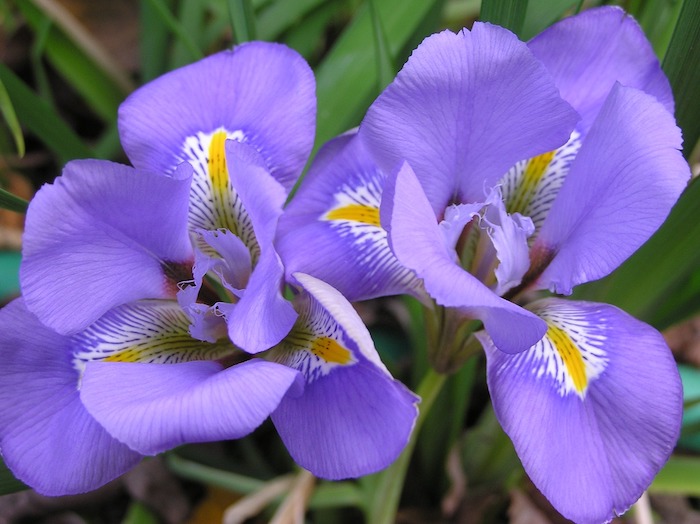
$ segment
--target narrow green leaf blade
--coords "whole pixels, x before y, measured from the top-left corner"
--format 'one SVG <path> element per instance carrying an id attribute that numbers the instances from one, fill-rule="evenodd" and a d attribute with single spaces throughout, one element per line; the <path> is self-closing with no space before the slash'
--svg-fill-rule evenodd
<path id="1" fill-rule="evenodd" d="M 110 122 L 116 119 L 117 108 L 127 93 L 124 89 L 107 74 L 57 27 L 53 26 L 46 32 L 45 55 L 52 64 L 83 97 L 93 110 L 106 122 Z M 40 31 L 44 28 L 47 18 L 32 2 L 25 0 L 16 0 L 17 5 L 33 30 Z"/>
<path id="2" fill-rule="evenodd" d="M 480 20 L 493 23 L 506 28 L 512 31 L 518 35 L 520 35 L 528 8 L 528 0 L 483 0 L 481 5 Z"/>
<path id="3" fill-rule="evenodd" d="M 700 457 L 684 456 L 673 455 L 669 460 L 662 470 L 658 474 L 649 489 L 650 493 L 669 493 L 688 496 L 700 496 Z"/>
<path id="4" fill-rule="evenodd" d="M 204 55 L 197 45 L 170 10 L 163 0 L 144 0 L 150 3 L 154 13 L 159 17 L 163 23 L 183 44 L 190 54 L 192 60 L 202 59 Z"/>
<path id="5" fill-rule="evenodd" d="M 145 83 L 164 73 L 166 69 L 168 46 L 168 28 L 158 10 L 152 3 L 147 0 L 141 0 L 140 7 L 139 40 L 141 81 Z"/>
<path id="6" fill-rule="evenodd" d="M 539 1 L 527 3 L 527 11 L 524 18 L 522 28 L 519 35 L 523 40 L 529 40 L 551 25 L 559 19 L 570 9 L 577 5 L 579 0 L 537 0 Z"/>
<path id="7" fill-rule="evenodd" d="M 367 40 L 372 33 L 372 21 L 367 4 L 359 8 L 352 22 L 341 35 L 325 59 L 316 70 L 318 105 L 317 128 L 317 145 L 355 126 L 359 123 L 374 95 L 377 84 L 377 72 L 373 47 Z M 383 22 L 389 50 L 393 60 L 397 59 L 404 46 L 412 37 L 416 29 L 436 5 L 443 5 L 443 0 L 385 0 L 377 3 L 377 11 Z"/>
<path id="8" fill-rule="evenodd" d="M 251 4 L 249 0 L 228 0 L 229 11 L 234 35 L 237 44 L 256 39 L 257 31 L 255 22 L 255 18 Z"/>
<path id="9" fill-rule="evenodd" d="M 373 29 L 375 53 L 377 66 L 378 84 L 377 95 L 393 80 L 393 78 L 396 72 L 388 46 L 386 34 L 376 6 L 376 0 L 369 0 L 369 3 Z"/>
<path id="10" fill-rule="evenodd" d="M 25 150 L 25 146 L 23 134 L 13 106 L 8 93 L 2 81 L 0 81 L 0 110 L 13 136 L 19 156 L 24 156 Z"/>
<path id="11" fill-rule="evenodd" d="M 75 158 L 88 158 L 92 157 L 92 152 L 73 131 L 55 112 L 46 101 L 40 98 L 19 79 L 9 68 L 0 63 L 0 80 L 5 86 L 11 99 L 18 118 L 33 133 L 46 144 L 48 148 L 55 152 L 63 163 Z"/>
<path id="12" fill-rule="evenodd" d="M 6 209 L 20 213 L 26 212 L 28 202 L 23 199 L 12 194 L 3 189 L 0 188 L 0 207 Z"/>
<path id="13" fill-rule="evenodd" d="M 257 18 L 257 28 L 259 32 L 259 37 L 263 40 L 273 40 L 277 39 L 284 33 L 307 17 L 316 9 L 325 3 L 329 3 L 328 0 L 296 0 L 293 2 L 282 0 L 272 3 L 261 11 Z"/>
<path id="14" fill-rule="evenodd" d="M 698 94 L 700 90 L 700 66 L 697 58 L 700 53 L 700 3 L 696 0 L 685 0 L 665 56 L 663 60 L 663 68 L 671 83 L 676 101 L 676 113 L 679 125 L 683 131 L 684 137 L 684 153 L 688 158 L 700 136 L 700 98 Z"/>
<path id="15" fill-rule="evenodd" d="M 20 481 L 16 479 L 12 473 L 0 458 L 0 495 L 8 494 L 28 489 L 28 487 Z"/>

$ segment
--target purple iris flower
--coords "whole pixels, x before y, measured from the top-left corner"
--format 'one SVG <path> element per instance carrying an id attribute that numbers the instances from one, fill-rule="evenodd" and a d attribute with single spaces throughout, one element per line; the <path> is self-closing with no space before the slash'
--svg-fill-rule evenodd
<path id="1" fill-rule="evenodd" d="M 504 29 L 481 23 L 456 35 L 448 31 L 431 36 L 418 47 L 400 73 L 369 110 L 356 136 L 338 139 L 318 162 L 282 220 L 279 247 L 289 271 L 309 260 L 291 250 L 293 243 L 313 241 L 354 258 L 346 264 L 341 256 L 333 269 L 316 267 L 312 272 L 356 298 L 398 292 L 428 293 L 437 312 L 455 335 L 474 318 L 481 321 L 486 329 L 476 335 L 486 350 L 488 383 L 497 416 L 535 484 L 564 516 L 581 523 L 604 522 L 625 511 L 641 494 L 672 452 L 681 427 L 682 391 L 674 360 L 659 332 L 609 305 L 542 297 L 541 289 L 568 295 L 574 286 L 606 276 L 628 257 L 661 225 L 691 176 L 680 152 L 681 136 L 673 117 L 673 95 L 649 44 L 636 22 L 617 8 L 599 8 L 559 22 L 525 45 Z M 451 337 L 453 353 L 460 349 L 460 337 Z M 408 271 L 423 284 L 418 291 Z M 361 159 L 346 163 L 351 151 Z M 350 276 L 353 264 L 363 270 Z M 382 253 L 373 261 L 365 255 Z M 353 277 L 363 284 L 355 289 Z"/>
<path id="2" fill-rule="evenodd" d="M 379 360 L 368 333 L 350 304 L 327 284 L 301 273 L 294 276 L 296 297 L 291 303 L 282 297 L 284 271 L 272 241 L 287 192 L 304 163 L 313 139 L 313 76 L 301 57 L 283 46 L 253 42 L 170 73 L 139 90 L 120 109 L 120 129 L 125 148 L 137 168 L 90 160 L 70 162 L 55 183 L 41 188 L 28 209 L 21 274 L 24 298 L 1 311 L 0 351 L 10 364 L 1 371 L 0 394 L 6 406 L 0 440 L 4 458 L 18 477 L 47 495 L 74 493 L 92 489 L 124 472 L 140 458 L 186 443 L 237 438 L 254 430 L 270 413 L 293 458 L 317 475 L 335 479 L 367 474 L 388 466 L 406 445 L 417 414 L 417 397 L 393 379 Z M 46 431 L 29 434 L 39 425 Z"/>

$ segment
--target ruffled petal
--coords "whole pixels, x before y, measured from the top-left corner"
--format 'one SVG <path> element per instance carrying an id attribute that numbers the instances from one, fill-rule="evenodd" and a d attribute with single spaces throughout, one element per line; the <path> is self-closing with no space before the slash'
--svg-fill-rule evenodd
<path id="1" fill-rule="evenodd" d="M 496 350 L 488 337 L 482 336 L 487 358 L 488 385 L 499 421 L 512 440 L 525 469 L 537 487 L 564 516 L 580 524 L 608 522 L 631 506 L 649 485 L 672 451 L 679 434 L 682 411 L 682 389 L 674 359 L 660 334 L 650 327 L 609 305 L 548 299 L 533 304 L 532 309 L 548 323 L 548 332 L 543 340 L 524 353 L 508 355 Z"/>
<path id="2" fill-rule="evenodd" d="M 116 438 L 144 455 L 153 455 L 186 443 L 215 441 L 239 438 L 248 434 L 260 425 L 278 405 L 281 399 L 299 376 L 296 371 L 278 364 L 257 360 L 251 360 L 225 369 L 217 362 L 197 361 L 169 365 L 165 364 L 90 362 L 86 366 L 80 396 L 89 412 Z"/>
<path id="3" fill-rule="evenodd" d="M 297 463 L 321 478 L 338 479 L 361 476 L 383 469 L 396 459 L 407 443 L 416 419 L 418 398 L 399 382 L 394 380 L 379 359 L 368 331 L 353 308 L 341 294 L 327 284 L 308 275 L 297 273 L 294 278 L 304 287 L 296 302 L 300 317 L 293 331 L 273 352 L 273 358 L 300 371 L 305 377 L 306 386 L 302 395 L 285 397 L 271 417 L 282 439 Z"/>
<path id="4" fill-rule="evenodd" d="M 80 160 L 69 163 L 54 184 L 45 186 L 37 193 L 28 210 L 20 276 L 27 307 L 45 324 L 61 333 L 67 334 L 76 332 L 92 323 L 109 309 L 123 303 L 144 298 L 175 297 L 177 281 L 189 278 L 192 253 L 186 223 L 191 168 L 184 164 L 171 178 L 148 172 L 140 172 L 129 167 L 104 161 Z"/>
<path id="5" fill-rule="evenodd" d="M 492 192 L 487 200 L 482 219 L 482 225 L 486 230 L 495 251 L 499 263 L 495 270 L 495 275 L 497 279 L 496 294 L 501 295 L 521 282 L 522 278 L 528 270 L 530 265 L 528 239 L 535 232 L 535 227 L 531 219 L 518 213 L 507 214 L 500 190 L 497 186 Z"/>
<path id="6" fill-rule="evenodd" d="M 141 456 L 111 437 L 87 412 L 80 401 L 77 385 L 79 378 L 78 370 L 73 366 L 71 354 L 73 346 L 70 338 L 57 334 L 40 323 L 35 316 L 26 310 L 23 301 L 19 298 L 0 311 L 0 354 L 3 363 L 0 369 L 0 444 L 4 460 L 15 476 L 43 495 L 56 496 L 80 493 L 95 489 L 124 473 L 137 464 Z"/>
<path id="7" fill-rule="evenodd" d="M 516 36 L 503 28 L 477 22 L 471 31 L 464 30 L 457 34 L 446 31 L 428 37 L 414 52 L 396 78 L 372 105 L 360 127 L 360 134 L 365 138 L 381 169 L 389 174 L 399 167 L 400 162 L 407 161 L 415 171 L 435 214 L 440 214 L 445 207 L 456 200 L 463 203 L 481 200 L 485 188 L 493 187 L 500 177 L 516 162 L 556 148 L 566 142 L 578 117 L 571 107 L 560 98 L 549 74 Z"/>
<path id="8" fill-rule="evenodd" d="M 400 170 L 390 178 L 385 189 L 381 210 L 381 222 L 389 232 L 390 244 L 398 259 L 424 280 L 425 289 L 441 306 L 458 308 L 471 317 L 480 319 L 500 350 L 511 353 L 525 350 L 534 344 L 544 335 L 546 328 L 543 322 L 533 314 L 506 300 L 499 297 L 473 276 L 457 264 L 455 253 L 448 250 L 434 214 L 419 182 L 408 164 L 404 164 Z"/>
<path id="9" fill-rule="evenodd" d="M 583 116 L 578 128 L 583 133 L 589 129 L 613 86 L 617 82 L 629 87 L 635 87 L 657 98 L 672 115 L 674 110 L 673 97 L 669 82 L 661 68 L 655 53 L 638 23 L 618 7 L 607 6 L 596 9 L 588 9 L 576 16 L 567 18 L 552 26 L 529 42 L 528 46 L 534 55 L 542 61 L 554 78 L 562 97 Z"/>
<path id="10" fill-rule="evenodd" d="M 123 146 L 133 165 L 170 173 L 182 161 L 191 162 L 196 171 L 207 171 L 209 145 L 215 132 L 223 132 L 226 137 L 250 144 L 261 154 L 273 176 L 289 191 L 301 172 L 313 144 L 315 129 L 315 83 L 312 71 L 300 55 L 285 45 L 261 42 L 252 42 L 216 54 L 162 76 L 137 90 L 119 108 L 119 130 Z"/>
<path id="11" fill-rule="evenodd" d="M 606 276 L 635 251 L 662 224 L 690 177 L 690 170 L 680 151 L 681 143 L 680 131 L 668 111 L 652 97 L 636 89 L 617 85 L 612 91 L 583 144 L 533 246 L 534 263 L 549 263 L 537 283 L 538 287 L 568 294 L 575 285 Z"/>
<path id="12" fill-rule="evenodd" d="M 386 233 L 379 222 L 379 208 L 382 196 L 382 189 L 386 176 L 376 165 L 356 134 L 352 133 L 336 138 L 324 146 L 316 157 L 301 186 L 279 220 L 277 247 L 285 266 L 288 280 L 295 271 L 310 274 L 332 285 L 351 301 L 364 300 L 381 296 L 415 292 L 420 284 L 414 273 L 400 264 L 389 248 Z"/>

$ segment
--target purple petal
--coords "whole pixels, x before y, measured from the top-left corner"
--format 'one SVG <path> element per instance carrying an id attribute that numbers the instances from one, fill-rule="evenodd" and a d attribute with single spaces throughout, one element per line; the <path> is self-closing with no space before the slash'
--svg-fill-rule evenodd
<path id="1" fill-rule="evenodd" d="M 160 298 L 173 297 L 177 290 L 176 284 L 180 277 L 189 273 L 192 251 L 186 228 L 186 221 L 191 168 L 185 164 L 171 177 L 164 177 L 154 173 L 137 171 L 129 167 L 104 161 L 80 160 L 69 163 L 54 184 L 45 186 L 37 193 L 28 210 L 20 276 L 27 307 L 48 326 L 62 333 L 73 333 L 89 325 L 111 308 L 123 303 L 144 298 Z"/>
<path id="2" fill-rule="evenodd" d="M 226 369 L 216 362 L 200 361 L 172 364 L 89 362 L 86 367 L 80 395 L 87 409 L 112 435 L 132 448 L 146 455 L 153 455 L 185 443 L 214 441 L 239 438 L 250 433 L 263 422 L 278 405 L 281 399 L 299 376 L 296 371 L 278 364 L 257 360 L 251 360 Z"/>
<path id="3" fill-rule="evenodd" d="M 553 257 L 537 283 L 540 288 L 549 288 L 558 293 L 570 293 L 573 286 L 606 276 L 635 251 L 662 224 L 690 177 L 690 169 L 680 153 L 681 137 L 672 116 L 652 97 L 635 89 L 618 86 L 614 88 L 585 140 L 533 247 L 536 256 Z"/>
<path id="4" fill-rule="evenodd" d="M 0 369 L 0 437 L 3 459 L 15 476 L 44 495 L 55 496 L 80 493 L 95 489 L 124 473 L 137 464 L 141 457 L 113 438 L 88 414 L 80 401 L 78 389 L 79 373 L 73 365 L 71 352 L 74 347 L 70 338 L 58 334 L 45 327 L 25 307 L 20 298 L 0 310 L 0 354 L 3 363 Z"/>
<path id="5" fill-rule="evenodd" d="M 416 177 L 408 164 L 404 164 L 399 172 L 389 179 L 385 191 L 381 211 L 382 223 L 389 232 L 390 245 L 399 260 L 424 280 L 425 289 L 441 306 L 458 308 L 466 314 L 483 321 L 486 328 L 500 350 L 511 353 L 526 349 L 535 343 L 544 335 L 545 329 L 544 323 L 534 315 L 512 303 L 499 297 L 473 276 L 456 263 L 456 254 L 448 250 L 442 233 L 428 201 Z"/>
<path id="6" fill-rule="evenodd" d="M 381 296 L 414 292 L 419 283 L 412 272 L 400 264 L 389 248 L 385 231 L 379 222 L 379 208 L 382 196 L 382 189 L 386 176 L 376 165 L 355 133 L 334 139 L 321 149 L 298 191 L 280 219 L 277 246 L 289 279 L 294 272 L 310 274 L 332 285 L 351 301 L 364 300 Z"/>
<path id="7" fill-rule="evenodd" d="M 207 137 L 220 129 L 229 136 L 252 145 L 263 157 L 273 176 L 289 190 L 301 171 L 313 144 L 315 125 L 315 83 L 312 71 L 301 56 L 291 49 L 279 44 L 252 42 L 216 54 L 162 76 L 137 90 L 120 106 L 119 115 L 120 136 L 124 149 L 135 166 L 170 172 L 182 161 L 190 160 L 196 169 L 206 166 Z"/>
<path id="8" fill-rule="evenodd" d="M 629 87 L 635 87 L 655 97 L 673 114 L 673 97 L 669 83 L 662 71 L 656 55 L 638 23 L 618 7 L 603 7 L 596 9 L 589 9 L 576 16 L 567 18 L 549 28 L 529 42 L 528 46 L 534 55 L 542 61 L 554 78 L 562 97 L 574 107 L 583 117 L 578 129 L 584 132 L 589 129 L 613 86 L 617 82 Z"/>
<path id="9" fill-rule="evenodd" d="M 518 161 L 556 148 L 566 142 L 577 119 L 575 112 L 560 98 L 549 74 L 517 37 L 504 28 L 476 22 L 471 32 L 463 29 L 458 35 L 447 31 L 428 37 L 414 52 L 396 78 L 370 108 L 359 130 L 385 173 L 392 173 L 402 161 L 410 162 L 436 214 L 455 201 L 463 203 L 482 200 L 484 189 L 492 187 L 505 172 Z"/>
<path id="10" fill-rule="evenodd" d="M 282 296 L 282 290 L 284 270 L 277 254 L 274 250 L 268 249 L 262 255 L 250 278 L 248 285 L 237 304 L 218 303 L 218 308 L 226 317 L 230 339 L 241 349 L 253 354 L 269 349 L 282 340 L 292 327 L 297 316 L 292 305 Z"/>
<path id="11" fill-rule="evenodd" d="M 294 276 L 304 288 L 296 303 L 300 316 L 294 330 L 273 353 L 278 360 L 304 373 L 306 384 L 303 395 L 286 396 L 271 417 L 296 463 L 322 478 L 337 479 L 362 476 L 385 468 L 395 460 L 408 442 L 418 412 L 416 405 L 419 399 L 390 375 L 379 359 L 368 331 L 351 305 L 339 292 L 323 282 L 308 275 L 298 273 Z"/>
<path id="12" fill-rule="evenodd" d="M 487 338 L 483 337 L 487 358 L 489 388 L 499 421 L 511 438 L 527 472 L 537 487 L 564 516 L 581 524 L 607 522 L 633 504 L 649 485 L 672 451 L 679 434 L 682 411 L 681 384 L 674 360 L 661 335 L 649 326 L 608 305 L 550 299 L 533 304 L 533 309 L 548 322 L 549 330 L 543 341 L 524 353 L 510 356 L 496 350 Z"/>

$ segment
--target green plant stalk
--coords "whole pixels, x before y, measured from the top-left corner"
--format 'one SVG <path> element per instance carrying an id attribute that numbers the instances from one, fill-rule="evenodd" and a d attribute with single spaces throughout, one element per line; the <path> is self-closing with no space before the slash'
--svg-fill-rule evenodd
<path id="1" fill-rule="evenodd" d="M 438 373 L 430 367 L 418 388 L 417 393 L 422 399 L 416 423 L 408 443 L 400 456 L 390 467 L 376 475 L 376 482 L 372 484 L 373 493 L 366 511 L 367 521 L 376 524 L 394 524 L 407 470 L 416 442 L 419 431 L 440 391 L 445 383 L 447 376 Z"/>

